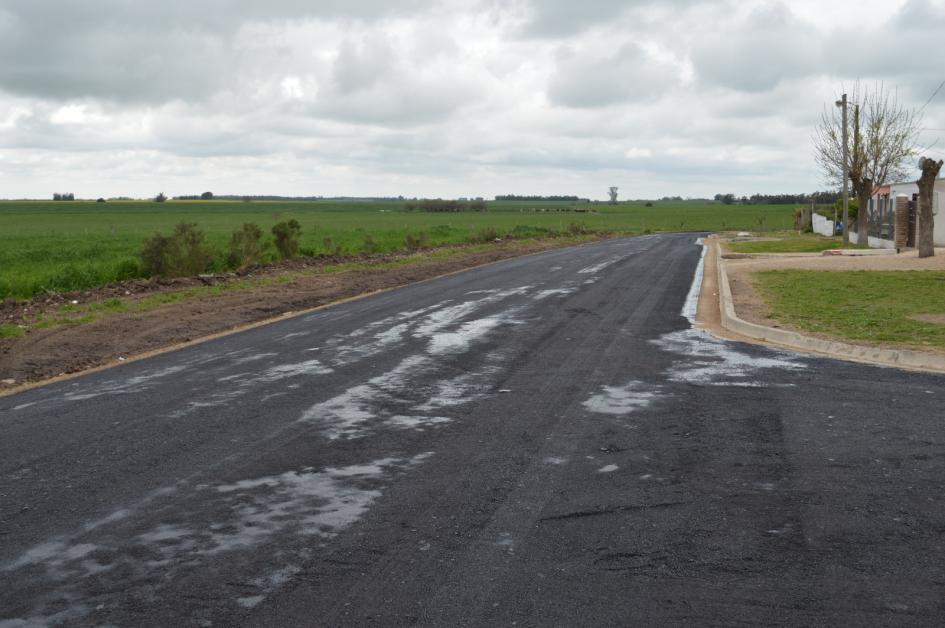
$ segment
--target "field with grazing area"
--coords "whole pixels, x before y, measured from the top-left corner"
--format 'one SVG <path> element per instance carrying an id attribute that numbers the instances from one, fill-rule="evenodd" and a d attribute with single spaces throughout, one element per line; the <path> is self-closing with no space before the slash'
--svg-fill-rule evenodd
<path id="1" fill-rule="evenodd" d="M 256 223 L 262 230 L 265 243 L 272 240 L 271 228 L 276 223 L 294 219 L 300 223 L 299 255 L 351 255 L 365 251 L 390 252 L 407 249 L 409 236 L 423 247 L 487 241 L 499 237 L 539 237 L 586 231 L 627 234 L 652 232 L 739 229 L 758 231 L 789 228 L 793 222 L 793 205 L 728 206 L 715 203 L 685 202 L 624 203 L 616 205 L 557 202 L 490 202 L 486 212 L 439 213 L 405 210 L 403 202 L 389 201 L 245 202 L 223 201 L 171 201 L 164 203 L 141 201 L 86 202 L 0 201 L 0 298 L 27 298 L 46 292 L 79 290 L 119 280 L 145 276 L 139 256 L 143 241 L 157 232 L 168 234 L 180 222 L 194 222 L 205 234 L 212 257 L 208 271 L 227 270 L 226 254 L 232 233 L 246 223 Z M 267 247 L 264 261 L 276 255 L 273 246 Z"/>

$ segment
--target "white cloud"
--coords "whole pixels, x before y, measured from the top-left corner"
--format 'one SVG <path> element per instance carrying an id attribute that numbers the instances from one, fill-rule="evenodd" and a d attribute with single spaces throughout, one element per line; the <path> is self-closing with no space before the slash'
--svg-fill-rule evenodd
<path id="1" fill-rule="evenodd" d="M 824 5 L 814 0 L 627 1 L 497 0 L 324 1 L 176 0 L 157 3 L 8 0 L 0 8 L 0 136 L 4 160 L 0 181 L 4 196 L 43 196 L 66 185 L 82 196 L 199 192 L 380 195 L 489 196 L 499 193 L 570 193 L 602 198 L 608 185 L 618 185 L 632 197 L 815 190 L 823 184 L 808 147 L 811 129 L 823 105 L 854 80 L 884 80 L 906 104 L 920 106 L 944 77 L 937 62 L 945 25 L 945 4 L 939 0 L 852 0 Z M 945 93 L 927 108 L 923 143 L 933 144 L 945 128 Z"/>

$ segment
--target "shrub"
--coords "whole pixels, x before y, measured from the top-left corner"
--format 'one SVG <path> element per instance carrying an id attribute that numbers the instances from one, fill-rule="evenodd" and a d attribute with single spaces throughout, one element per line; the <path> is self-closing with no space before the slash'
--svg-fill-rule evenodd
<path id="1" fill-rule="evenodd" d="M 142 269 L 147 276 L 171 276 L 173 272 L 174 262 L 180 256 L 178 242 L 171 236 L 156 233 L 144 241 L 140 254 Z"/>
<path id="2" fill-rule="evenodd" d="M 379 248 L 378 244 L 372 236 L 370 234 L 363 236 L 362 250 L 364 253 L 371 254 L 378 252 Z"/>
<path id="3" fill-rule="evenodd" d="M 130 259 L 126 259 L 115 266 L 115 279 L 118 281 L 135 278 L 141 276 L 141 269 L 137 261 Z"/>
<path id="4" fill-rule="evenodd" d="M 272 227 L 272 232 L 275 239 L 275 245 L 282 259 L 289 259 L 295 257 L 298 253 L 299 243 L 299 239 L 301 232 L 301 225 L 294 219 L 281 222 Z"/>
<path id="5" fill-rule="evenodd" d="M 325 249 L 325 254 L 331 256 L 337 257 L 341 256 L 342 252 L 342 248 L 340 244 L 336 244 L 331 237 L 325 237 L 323 240 L 323 245 Z"/>
<path id="6" fill-rule="evenodd" d="M 204 234 L 195 223 L 181 222 L 175 228 L 171 235 L 156 234 L 144 241 L 140 254 L 142 271 L 148 276 L 162 276 L 169 277 L 195 275 L 205 271 L 213 259 L 205 249 Z"/>
<path id="7" fill-rule="evenodd" d="M 566 232 L 570 235 L 584 235 L 590 233 L 590 231 L 584 223 L 579 223 L 571 222 L 567 227 Z"/>
<path id="8" fill-rule="evenodd" d="M 425 232 L 420 232 L 419 234 L 415 235 L 408 233 L 405 238 L 405 246 L 408 251 L 414 252 L 429 247 L 429 235 Z"/>
<path id="9" fill-rule="evenodd" d="M 166 195 L 162 192 L 160 192 L 154 199 L 155 202 L 162 203 L 166 201 L 167 199 Z"/>
<path id="10" fill-rule="evenodd" d="M 229 246 L 228 263 L 232 268 L 241 268 L 259 263 L 262 258 L 264 248 L 261 241 L 262 232 L 259 226 L 254 223 L 244 223 L 241 228 L 233 232 L 231 238 Z"/>
<path id="11" fill-rule="evenodd" d="M 479 230 L 471 239 L 473 242 L 486 243 L 500 239 L 500 233 L 493 227 L 484 227 Z"/>
<path id="12" fill-rule="evenodd" d="M 212 256 L 206 251 L 204 233 L 198 228 L 196 223 L 181 222 L 176 225 L 172 236 L 179 242 L 180 257 L 177 261 L 176 271 L 180 276 L 195 275 L 204 272 L 212 261 Z"/>
<path id="13" fill-rule="evenodd" d="M 850 222 L 856 222 L 858 215 L 858 199 L 852 196 L 848 200 L 848 214 Z M 838 220 L 842 221 L 843 217 L 843 201 L 841 197 L 834 203 L 834 207 L 837 211 Z"/>

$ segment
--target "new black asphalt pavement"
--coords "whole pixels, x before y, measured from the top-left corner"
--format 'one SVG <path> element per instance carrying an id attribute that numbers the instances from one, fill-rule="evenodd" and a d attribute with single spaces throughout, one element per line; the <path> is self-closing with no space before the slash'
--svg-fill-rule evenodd
<path id="1" fill-rule="evenodd" d="M 842 362 L 713 339 L 690 325 L 692 287 L 702 251 L 693 234 L 615 240 L 523 257 L 358 300 L 137 362 L 0 399 L 0 627 L 56 625 L 172 626 L 791 625 L 940 625 L 945 623 L 945 377 Z"/>

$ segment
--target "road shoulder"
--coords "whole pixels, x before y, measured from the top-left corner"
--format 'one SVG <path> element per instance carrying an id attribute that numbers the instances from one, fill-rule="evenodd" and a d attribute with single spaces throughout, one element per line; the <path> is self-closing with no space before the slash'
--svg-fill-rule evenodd
<path id="1" fill-rule="evenodd" d="M 286 275 L 286 281 L 269 281 L 248 289 L 215 291 L 201 297 L 169 302 L 156 308 L 111 314 L 87 323 L 59 325 L 29 332 L 18 338 L 0 339 L 0 397 L 41 385 L 70 378 L 171 351 L 313 311 L 411 284 L 469 270 L 509 259 L 582 244 L 611 237 L 562 238 L 498 243 L 485 250 L 457 251 L 452 256 L 424 258 L 397 265 L 360 267 L 340 272 L 302 272 Z"/>

